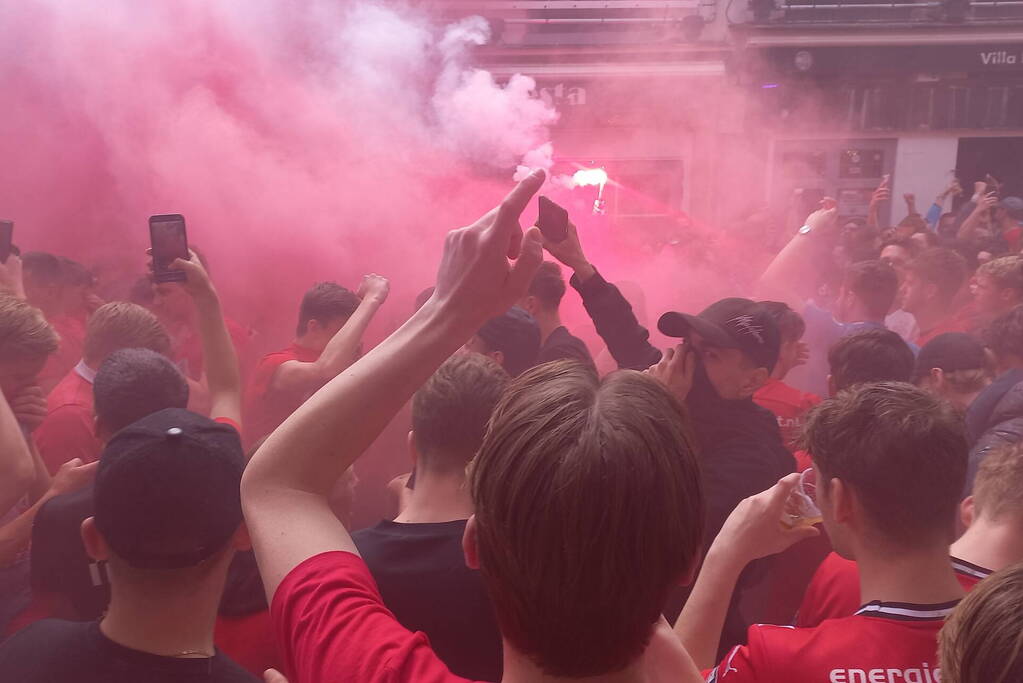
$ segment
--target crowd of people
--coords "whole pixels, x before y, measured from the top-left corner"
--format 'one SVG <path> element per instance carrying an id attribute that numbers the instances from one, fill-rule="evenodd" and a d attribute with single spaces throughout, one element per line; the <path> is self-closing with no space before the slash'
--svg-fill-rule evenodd
<path id="1" fill-rule="evenodd" d="M 908 216 L 886 229 L 876 209 L 891 196 L 883 183 L 865 220 L 843 219 L 829 198 L 788 236 L 747 297 L 722 298 L 698 314 L 661 310 L 656 329 L 678 344 L 657 349 L 626 296 L 590 259 L 574 224 L 560 242 L 520 226 L 520 216 L 546 178 L 537 170 L 477 222 L 449 232 L 435 283 L 416 299 L 411 316 L 376 347 L 364 349 L 366 330 L 390 295 L 389 280 L 371 273 L 353 291 L 332 282 L 315 283 L 300 300 L 293 344 L 250 362 L 248 330 L 226 316 L 202 253 L 174 261 L 184 280 L 156 283 L 144 276 L 121 301 L 102 301 L 88 267 L 47 252 L 12 253 L 0 270 L 0 678 L 27 683 L 238 681 L 650 681 L 886 683 L 1011 683 L 1023 680 L 1023 201 L 983 182 L 956 213 L 943 210 L 961 188 L 953 183 L 922 216 L 907 196 Z M 408 472 L 371 496 L 393 500 L 393 514 L 361 530 L 352 529 L 358 462 L 396 420 L 407 432 Z M 563 325 L 560 307 L 570 288 L 580 300 L 604 346 L 595 349 Z M 618 370 L 599 373 L 600 355 L 612 357 Z"/>

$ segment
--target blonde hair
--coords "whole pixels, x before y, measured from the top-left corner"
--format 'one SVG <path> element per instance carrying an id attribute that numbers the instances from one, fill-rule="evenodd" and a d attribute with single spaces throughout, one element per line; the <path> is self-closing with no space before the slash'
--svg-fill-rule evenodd
<path id="1" fill-rule="evenodd" d="M 21 299 L 8 295 L 0 294 L 0 356 L 7 360 L 36 360 L 56 352 L 59 346 L 59 336 L 46 320 L 42 312 Z"/>
<path id="2" fill-rule="evenodd" d="M 991 278 L 999 288 L 1011 288 L 1023 293 L 1023 257 L 1016 254 L 995 259 L 980 266 L 977 271 L 977 275 L 983 275 Z"/>
<path id="3" fill-rule="evenodd" d="M 98 364 L 115 351 L 127 348 L 145 348 L 165 355 L 169 353 L 171 344 L 169 336 L 163 326 L 152 312 L 136 304 L 127 302 L 111 302 L 102 306 L 95 311 L 88 321 L 83 354 L 88 362 Z"/>
<path id="4" fill-rule="evenodd" d="M 994 520 L 1006 515 L 1023 516 L 1023 443 L 1012 443 L 994 449 L 981 461 L 973 486 L 973 498 L 977 513 Z"/>
<path id="5" fill-rule="evenodd" d="M 957 607 L 938 635 L 942 683 L 1017 683 L 1023 680 L 1023 596 L 1023 564 L 1018 564 L 996 573 L 981 582 Z"/>

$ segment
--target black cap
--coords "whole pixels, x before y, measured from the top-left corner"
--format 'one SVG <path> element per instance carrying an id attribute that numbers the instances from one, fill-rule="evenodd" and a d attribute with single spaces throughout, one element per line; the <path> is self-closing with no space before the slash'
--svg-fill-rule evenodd
<path id="1" fill-rule="evenodd" d="M 988 362 L 983 345 L 971 335 L 959 332 L 943 333 L 934 338 L 922 347 L 917 356 L 914 377 L 914 381 L 921 379 L 934 368 L 939 368 L 946 372 L 982 369 L 987 368 Z"/>
<path id="2" fill-rule="evenodd" d="M 183 409 L 169 408 L 150 415 L 119 431 L 107 444 L 102 454 L 95 484 L 95 519 L 97 527 L 115 553 L 131 566 L 142 569 L 177 569 L 196 565 L 224 547 L 241 522 L 240 482 L 245 461 L 238 433 L 234 428 Z"/>
<path id="3" fill-rule="evenodd" d="M 734 348 L 743 351 L 760 367 L 773 371 L 778 359 L 780 344 L 780 335 L 774 319 L 766 308 L 752 300 L 740 298 L 727 298 L 714 303 L 697 316 L 676 312 L 669 312 L 662 315 L 658 323 L 658 329 L 666 335 L 673 337 L 687 337 L 694 331 L 712 344 L 721 348 Z"/>
<path id="4" fill-rule="evenodd" d="M 477 331 L 477 336 L 484 341 L 491 350 L 501 351 L 504 357 L 504 368 L 513 378 L 536 364 L 541 346 L 541 336 L 538 324 L 534 318 L 524 310 L 518 307 L 513 307 L 501 315 L 490 319 Z"/>

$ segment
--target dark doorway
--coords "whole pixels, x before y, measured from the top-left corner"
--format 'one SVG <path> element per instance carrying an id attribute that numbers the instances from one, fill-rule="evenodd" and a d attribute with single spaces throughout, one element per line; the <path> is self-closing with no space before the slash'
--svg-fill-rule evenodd
<path id="1" fill-rule="evenodd" d="M 990 138 L 963 138 L 959 140 L 956 170 L 964 189 L 965 199 L 972 195 L 974 181 L 984 180 L 986 174 L 990 174 L 1003 184 L 1002 196 L 1023 196 L 1023 137 L 994 137 Z"/>

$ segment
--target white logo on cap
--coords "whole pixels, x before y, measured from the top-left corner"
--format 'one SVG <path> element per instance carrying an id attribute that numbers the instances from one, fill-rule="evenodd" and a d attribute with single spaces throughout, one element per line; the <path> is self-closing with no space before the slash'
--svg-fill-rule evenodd
<path id="1" fill-rule="evenodd" d="M 765 343 L 763 336 L 763 327 L 755 324 L 752 315 L 746 314 L 734 318 L 728 321 L 741 332 L 755 337 L 760 345 Z"/>

